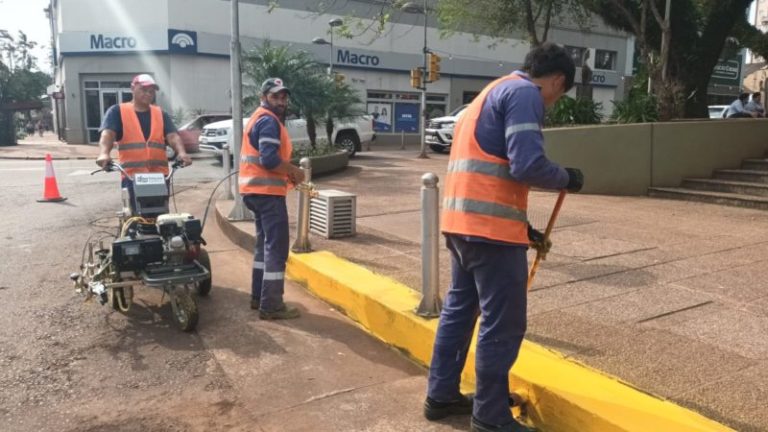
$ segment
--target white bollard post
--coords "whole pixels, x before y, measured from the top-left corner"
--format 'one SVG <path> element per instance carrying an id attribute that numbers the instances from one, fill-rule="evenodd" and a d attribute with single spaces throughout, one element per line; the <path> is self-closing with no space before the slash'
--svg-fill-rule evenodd
<path id="1" fill-rule="evenodd" d="M 427 318 L 434 318 L 439 317 L 442 304 L 439 295 L 439 192 L 437 185 L 439 178 L 433 173 L 427 173 L 422 176 L 421 201 L 422 212 L 421 216 L 422 236 L 421 250 L 422 254 L 422 299 L 416 311 L 417 315 Z"/>
<path id="2" fill-rule="evenodd" d="M 304 172 L 305 178 L 304 182 L 295 187 L 299 193 L 298 201 L 299 201 L 297 228 L 297 236 L 292 248 L 293 253 L 306 253 L 312 250 L 309 238 L 309 220 L 310 200 L 314 194 L 314 187 L 311 181 L 312 173 L 310 158 L 305 157 L 300 160 L 300 166 Z"/>

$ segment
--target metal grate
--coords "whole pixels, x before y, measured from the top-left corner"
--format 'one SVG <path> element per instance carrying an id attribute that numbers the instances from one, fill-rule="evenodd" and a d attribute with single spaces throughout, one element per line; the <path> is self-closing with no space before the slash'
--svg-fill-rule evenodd
<path id="1" fill-rule="evenodd" d="M 310 202 L 310 221 L 309 228 L 311 232 L 318 234 L 330 239 L 355 235 L 356 205 L 356 195 L 349 193 L 336 190 L 321 190 L 316 197 L 312 198 Z"/>

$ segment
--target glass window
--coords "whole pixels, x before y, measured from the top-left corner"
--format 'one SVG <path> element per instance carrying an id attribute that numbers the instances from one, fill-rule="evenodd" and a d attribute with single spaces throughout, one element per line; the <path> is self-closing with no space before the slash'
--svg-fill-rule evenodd
<path id="1" fill-rule="evenodd" d="M 584 56 L 587 48 L 571 46 L 566 45 L 565 48 L 567 50 L 574 62 L 576 67 L 582 67 L 584 63 Z"/>
<path id="2" fill-rule="evenodd" d="M 616 62 L 617 52 L 613 51 L 603 50 L 596 50 L 595 59 L 595 69 L 607 70 L 611 70 L 611 71 L 616 69 Z"/>
<path id="3" fill-rule="evenodd" d="M 84 87 L 87 88 L 99 88 L 99 82 L 97 81 L 85 81 L 84 83 Z"/>
<path id="4" fill-rule="evenodd" d="M 391 99 L 392 97 L 392 93 L 369 91 L 368 94 L 368 99 Z"/>
<path id="5" fill-rule="evenodd" d="M 90 128 L 99 128 L 101 120 L 99 94 L 99 90 L 85 90 L 86 127 Z"/>

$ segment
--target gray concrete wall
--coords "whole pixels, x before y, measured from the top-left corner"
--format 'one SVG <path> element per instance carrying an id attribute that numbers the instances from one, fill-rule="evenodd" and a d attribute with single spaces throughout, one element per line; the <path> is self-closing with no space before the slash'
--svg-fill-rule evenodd
<path id="1" fill-rule="evenodd" d="M 549 129 L 544 131 L 547 156 L 564 166 L 581 168 L 585 175 L 585 193 L 624 195 L 644 195 L 651 186 L 679 186 L 684 177 L 710 177 L 715 169 L 737 168 L 744 158 L 764 157 L 768 148 L 768 119 L 741 119 L 737 120 L 723 120 L 584 127 Z"/>

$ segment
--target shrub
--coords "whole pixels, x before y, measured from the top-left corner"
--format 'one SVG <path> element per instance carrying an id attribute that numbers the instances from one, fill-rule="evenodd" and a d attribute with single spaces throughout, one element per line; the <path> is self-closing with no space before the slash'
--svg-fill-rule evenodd
<path id="1" fill-rule="evenodd" d="M 618 123 L 636 123 L 653 122 L 658 121 L 659 116 L 657 100 L 653 95 L 638 93 L 630 93 L 629 97 L 622 101 L 611 101 L 614 105 L 614 111 L 611 117 L 612 120 Z"/>
<path id="2" fill-rule="evenodd" d="M 545 121 L 546 126 L 552 127 L 572 125 L 599 124 L 602 120 L 603 116 L 601 113 L 602 103 L 588 99 L 574 98 L 563 96 L 547 114 Z"/>

